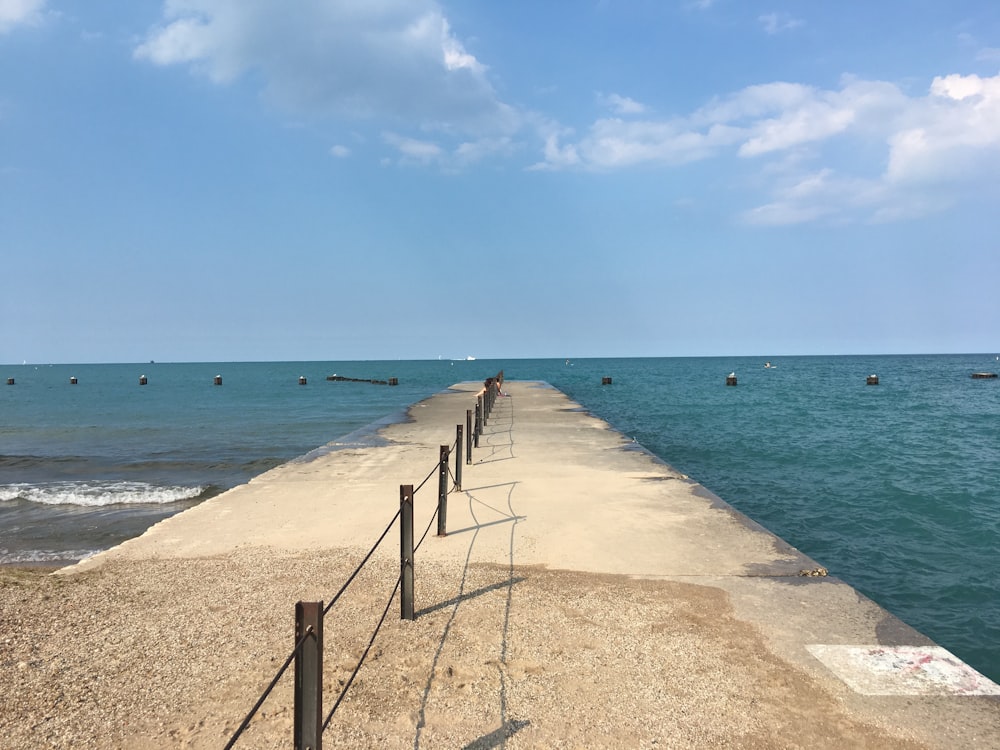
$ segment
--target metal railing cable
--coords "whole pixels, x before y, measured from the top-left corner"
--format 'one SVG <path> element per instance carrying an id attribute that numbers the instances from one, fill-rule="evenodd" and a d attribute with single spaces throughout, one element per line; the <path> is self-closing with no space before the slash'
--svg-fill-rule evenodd
<path id="1" fill-rule="evenodd" d="M 225 746 L 224 750 L 231 750 L 258 711 L 293 661 L 305 640 L 313 633 L 313 629 L 309 626 L 300 638 L 276 674 Z M 346 581 L 323 610 L 324 615 L 328 612 L 355 579 L 400 517 L 401 511 L 397 511 L 378 539 Z M 399 586 L 399 579 L 386 608 L 386 613 Z M 376 630 L 376 635 L 385 617 L 384 613 Z M 358 666 L 360 669 L 361 661 Z"/>
<path id="2" fill-rule="evenodd" d="M 258 711 L 297 656 L 306 640 L 316 632 L 310 625 L 297 641 L 294 647 L 267 687 L 231 737 L 223 750 L 230 750 L 245 731 Z M 381 616 L 359 660 L 322 725 L 321 732 L 326 730 L 365 661 L 386 619 L 389 610 L 403 583 L 403 576 L 399 575 L 392 592 Z M 322 611 L 319 623 L 345 592 L 371 558 L 402 514 L 402 507 L 395 514 L 375 543 Z M 440 505 L 432 515 L 425 530 L 413 549 L 414 553 L 425 540 L 441 510 Z M 439 461 L 423 480 L 412 492 L 411 499 L 437 473 L 441 472 L 441 461 Z M 461 438 L 456 436 L 455 440 L 447 450 L 449 455 L 460 447 Z M 457 480 L 449 462 L 445 461 L 445 468 L 452 481 L 457 485 Z"/>
<path id="3" fill-rule="evenodd" d="M 400 516 L 401 511 L 397 511 L 388 525 L 376 542 L 361 562 L 340 589 L 334 596 L 323 610 L 324 617 L 354 580 L 371 557 L 392 528 Z"/>
<path id="4" fill-rule="evenodd" d="M 438 515 L 439 509 L 440 508 L 436 508 L 423 534 L 418 542 L 414 546 L 414 554 L 417 551 L 429 532 L 434 522 Z"/>
<path id="5" fill-rule="evenodd" d="M 435 464 L 435 466 L 423 481 L 414 489 L 413 494 L 415 495 L 427 482 L 433 476 L 439 471 L 439 464 Z"/>
<path id="6" fill-rule="evenodd" d="M 246 729 L 253 718 L 291 664 L 299 650 L 307 638 L 313 635 L 313 629 L 310 625 L 303 633 L 293 648 L 291 652 L 270 683 L 259 698 L 225 746 L 223 750 L 230 750 Z"/>
<path id="7" fill-rule="evenodd" d="M 341 692 L 327 716 L 322 725 L 322 731 L 326 730 L 336 711 L 346 696 L 348 691 L 365 660 L 381 628 L 384 623 L 389 610 L 402 582 L 402 576 L 397 578 L 395 586 L 378 623 L 375 628 L 367 645 L 351 675 L 345 684 Z"/>

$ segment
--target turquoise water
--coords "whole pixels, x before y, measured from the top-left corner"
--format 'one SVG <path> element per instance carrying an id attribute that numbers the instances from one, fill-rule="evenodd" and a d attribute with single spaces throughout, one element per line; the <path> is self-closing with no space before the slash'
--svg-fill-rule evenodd
<path id="1" fill-rule="evenodd" d="M 681 471 L 689 475 L 993 679 L 1000 680 L 1000 484 L 1000 380 L 971 380 L 972 371 L 1000 371 L 1000 363 L 991 355 L 788 357 L 771 359 L 773 367 L 764 369 L 765 358 L 672 358 L 642 359 L 103 365 L 0 366 L 0 562 L 72 560 L 140 533 L 147 525 L 329 441 L 364 444 L 371 437 L 363 428 L 461 380 L 480 380 L 503 368 L 508 379 L 545 379 Z M 399 378 L 399 387 L 324 381 L 332 373 L 361 378 Z M 737 373 L 738 387 L 724 386 L 729 372 Z M 879 374 L 879 386 L 865 386 L 866 375 Z"/>

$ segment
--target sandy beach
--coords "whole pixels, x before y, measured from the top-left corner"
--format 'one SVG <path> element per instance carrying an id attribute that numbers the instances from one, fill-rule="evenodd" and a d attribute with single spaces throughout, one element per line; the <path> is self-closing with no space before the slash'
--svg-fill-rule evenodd
<path id="1" fill-rule="evenodd" d="M 325 621 L 325 707 L 328 711 L 354 668 L 388 602 L 389 614 L 356 680 L 323 736 L 324 747 L 414 748 L 568 747 L 905 748 L 1000 747 L 1000 701 L 986 682 L 941 683 L 940 689 L 875 694 L 835 673 L 827 654 L 840 647 L 930 648 L 934 644 L 834 577 L 800 575 L 823 567 L 782 542 L 543 383 L 507 383 L 458 489 L 449 494 L 447 537 L 428 535 L 415 554 L 416 620 L 399 620 L 398 599 L 389 603 L 399 570 L 399 533 L 394 529 Z M 398 509 L 400 483 L 417 485 L 435 469 L 439 446 L 452 443 L 480 384 L 464 383 L 411 408 L 411 420 L 382 429 L 383 446 L 334 450 L 284 465 L 150 529 L 146 534 L 53 576 L 46 570 L 0 570 L 0 748 L 222 748 L 292 648 L 295 601 L 330 601 Z M 292 744 L 292 683 L 287 675 L 235 747 L 276 748 Z M 421 534 L 431 521 L 437 490 L 435 474 L 415 498 L 415 526 Z"/>

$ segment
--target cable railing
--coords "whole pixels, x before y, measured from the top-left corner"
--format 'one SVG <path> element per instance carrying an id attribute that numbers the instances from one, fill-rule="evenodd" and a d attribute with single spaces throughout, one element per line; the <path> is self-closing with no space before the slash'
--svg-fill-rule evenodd
<path id="1" fill-rule="evenodd" d="M 436 520 L 438 536 L 447 536 L 447 497 L 450 491 L 461 491 L 463 463 L 472 465 L 472 449 L 479 446 L 479 438 L 487 423 L 498 396 L 502 395 L 503 370 L 487 380 L 477 396 L 474 419 L 472 409 L 466 411 L 466 425 L 456 424 L 456 437 L 452 445 L 440 445 L 438 462 L 418 486 L 400 485 L 400 507 L 377 540 L 325 607 L 322 602 L 297 602 L 295 609 L 295 644 L 277 672 L 226 744 L 225 750 L 233 748 L 289 668 L 294 662 L 294 747 L 298 750 L 321 750 L 323 733 L 328 727 L 365 661 L 396 597 L 400 593 L 400 619 L 414 620 L 414 554 L 424 542 Z M 400 571 L 384 609 L 361 656 L 327 714 L 323 717 L 323 630 L 325 617 L 354 581 L 398 522 L 400 526 Z M 414 545 L 413 520 L 414 497 L 436 473 L 439 477 L 437 505 L 426 528 Z M 454 471 L 450 464 L 452 454 L 455 458 Z"/>

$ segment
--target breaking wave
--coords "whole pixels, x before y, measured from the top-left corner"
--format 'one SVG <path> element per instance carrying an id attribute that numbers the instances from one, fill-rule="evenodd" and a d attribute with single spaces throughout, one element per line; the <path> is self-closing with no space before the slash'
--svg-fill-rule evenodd
<path id="1" fill-rule="evenodd" d="M 160 505 L 199 498 L 207 488 L 200 486 L 158 486 L 143 482 L 127 481 L 93 481 L 73 481 L 36 484 L 19 483 L 0 486 L 0 501 L 12 501 L 21 500 L 46 505 L 71 505 L 92 507 L 141 504 L 150 505 Z"/>

